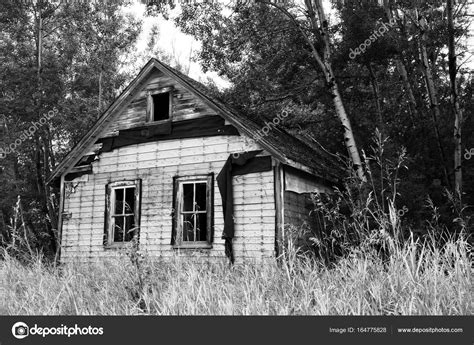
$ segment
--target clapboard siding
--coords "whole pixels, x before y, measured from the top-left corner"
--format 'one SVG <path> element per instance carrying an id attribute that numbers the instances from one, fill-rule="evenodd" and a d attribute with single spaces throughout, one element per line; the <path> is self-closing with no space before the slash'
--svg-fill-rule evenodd
<path id="1" fill-rule="evenodd" d="M 169 258 L 177 256 L 199 258 L 210 260 L 225 260 L 224 242 L 221 238 L 224 225 L 222 202 L 216 179 L 231 154 L 262 149 L 261 156 L 272 155 L 272 171 L 233 177 L 235 235 L 233 243 L 236 262 L 266 260 L 275 256 L 275 246 L 284 236 L 281 225 L 293 224 L 300 225 L 309 219 L 307 191 L 330 192 L 325 186 L 328 181 L 314 178 L 320 167 L 312 163 L 307 166 L 300 151 L 310 153 L 309 147 L 303 145 L 293 153 L 282 149 L 282 143 L 299 146 L 295 138 L 275 129 L 282 140 L 272 140 L 272 135 L 261 141 L 262 147 L 249 137 L 257 133 L 257 124 L 224 106 L 206 89 L 156 60 L 152 59 L 103 115 L 96 124 L 57 168 L 51 177 L 51 181 L 60 177 L 64 182 L 65 174 L 88 171 L 88 174 L 64 183 L 61 195 L 61 257 L 64 262 L 86 262 L 122 258 L 130 248 L 114 249 L 103 246 L 107 185 L 113 182 L 141 180 L 139 245 L 141 251 L 152 257 Z M 213 200 L 214 241 L 211 249 L 173 249 L 171 244 L 174 183 L 174 177 L 205 175 L 214 173 Z M 178 121 L 213 116 L 223 116 L 225 125 L 231 125 L 237 131 L 216 133 L 231 133 L 235 135 L 221 135 L 206 137 L 165 140 L 166 135 L 154 142 L 130 145 L 118 148 L 110 152 L 101 152 L 102 145 L 111 141 L 102 139 L 118 136 L 121 131 L 146 126 L 151 107 L 151 94 L 165 90 L 171 93 L 171 121 Z M 276 182 L 273 172 L 278 172 Z M 318 176 L 333 176 L 324 174 Z"/>
<path id="2" fill-rule="evenodd" d="M 320 215 L 311 198 L 311 193 L 333 193 L 329 186 L 316 181 L 314 178 L 310 178 L 301 174 L 296 174 L 290 170 L 285 170 L 285 176 L 284 207 L 284 222 L 288 230 L 288 225 L 299 227 L 304 226 L 308 226 L 313 232 L 318 233 L 320 229 Z"/>
<path id="3" fill-rule="evenodd" d="M 173 79 L 166 76 L 160 71 L 155 69 L 150 75 L 141 90 L 137 91 L 129 105 L 115 115 L 113 120 L 101 137 L 107 137 L 116 135 L 118 131 L 144 125 L 146 124 L 147 92 L 153 92 L 164 88 L 173 87 L 172 114 L 173 119 L 181 120 L 204 116 L 216 115 L 216 112 Z"/>
<path id="4" fill-rule="evenodd" d="M 108 249 L 103 247 L 104 216 L 106 197 L 105 186 L 111 182 L 141 178 L 142 182 L 140 249 L 151 256 L 166 257 L 174 255 L 193 255 L 207 257 L 224 257 L 224 243 L 221 237 L 224 223 L 221 198 L 216 180 L 214 178 L 214 221 L 215 227 L 213 248 L 209 250 L 176 250 L 171 247 L 171 214 L 173 195 L 173 177 L 213 173 L 216 178 L 231 153 L 259 149 L 254 143 L 252 147 L 242 136 L 224 136 L 161 141 L 129 146 L 101 154 L 99 160 L 92 164 L 93 172 L 84 179 L 74 180 L 67 184 L 75 188 L 66 188 L 62 243 L 62 258 L 64 262 L 75 261 L 78 257 L 87 261 L 119 255 L 117 250 Z M 237 262 L 250 258 L 274 257 L 275 233 L 275 216 L 273 171 L 238 176 L 233 177 L 235 221 L 234 251 Z"/>

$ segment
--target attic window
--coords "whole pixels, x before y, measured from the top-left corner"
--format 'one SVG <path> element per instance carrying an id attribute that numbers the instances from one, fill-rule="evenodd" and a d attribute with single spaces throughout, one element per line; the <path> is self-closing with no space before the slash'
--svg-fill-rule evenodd
<path id="1" fill-rule="evenodd" d="M 148 116 L 149 122 L 153 122 L 166 121 L 171 118 L 172 104 L 172 91 L 168 88 L 155 93 L 149 93 L 148 100 Z"/>

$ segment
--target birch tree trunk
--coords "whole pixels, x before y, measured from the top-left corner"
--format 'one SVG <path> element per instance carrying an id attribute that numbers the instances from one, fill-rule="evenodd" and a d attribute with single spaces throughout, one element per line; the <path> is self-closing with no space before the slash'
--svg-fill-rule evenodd
<path id="1" fill-rule="evenodd" d="M 461 197 L 462 189 L 462 132 L 462 111 L 459 105 L 458 90 L 456 77 L 457 75 L 457 65 L 455 47 L 453 8 L 453 0 L 447 0 L 448 37 L 448 47 L 449 51 L 448 55 L 450 86 L 451 90 L 450 97 L 451 104 L 454 115 L 454 173 L 455 191 L 459 193 L 459 197 Z"/>
<path id="2" fill-rule="evenodd" d="M 291 13 L 283 7 L 279 6 L 274 2 L 258 1 L 276 8 L 286 15 L 300 32 L 305 40 L 311 48 L 311 53 L 325 78 L 327 89 L 332 98 L 336 113 L 342 125 L 344 133 L 344 143 L 352 163 L 353 168 L 361 182 L 366 182 L 366 178 L 349 117 L 346 111 L 332 67 L 331 60 L 331 50 L 327 19 L 323 7 L 322 0 L 305 0 L 306 12 L 305 14 L 309 20 L 310 30 L 315 38 L 309 37 L 306 31 Z M 321 48 L 318 50 L 314 44 L 315 40 Z"/>
<path id="3" fill-rule="evenodd" d="M 343 128 L 344 134 L 344 142 L 347 149 L 352 162 L 352 166 L 358 177 L 361 181 L 366 182 L 366 178 L 364 173 L 362 164 L 360 156 L 357 147 L 351 124 L 350 120 L 345 109 L 343 101 L 339 91 L 338 85 L 334 79 L 332 69 L 330 65 L 328 65 L 327 68 L 329 72 L 328 79 L 333 80 L 333 82 L 329 84 L 331 96 L 332 96 L 335 109 Z"/>
<path id="4" fill-rule="evenodd" d="M 328 22 L 323 7 L 322 0 L 305 0 L 306 7 L 315 37 L 319 37 L 319 40 L 322 46 L 322 54 L 319 55 L 313 44 L 313 53 L 317 62 L 323 62 L 319 63 L 326 78 L 326 82 L 330 90 L 336 112 L 341 122 L 344 132 L 344 141 L 352 162 L 353 168 L 356 172 L 358 177 L 362 182 L 366 182 L 366 178 L 352 128 L 350 120 L 344 106 L 342 98 L 340 94 L 336 78 L 332 69 L 331 58 L 331 51 L 330 38 L 328 28 Z M 316 10 L 319 21 L 319 28 L 316 24 L 316 18 L 314 9 Z"/>
<path id="5" fill-rule="evenodd" d="M 438 120 L 441 117 L 440 112 L 436 87 L 434 81 L 429 62 L 426 49 L 426 23 L 423 24 L 424 18 L 420 18 L 416 10 L 416 15 L 415 24 L 420 31 L 418 38 L 418 44 L 420 59 L 420 66 L 425 82 L 427 93 L 430 100 L 431 118 L 437 143 L 437 147 L 439 152 L 445 185 L 449 187 L 451 186 L 447 166 L 446 156 L 442 145 L 440 133 L 439 131 Z M 410 104 L 416 108 L 416 103 L 411 86 L 408 80 L 405 66 L 401 59 L 396 60 L 397 69 L 402 77 L 409 99 Z M 393 20 L 394 16 L 391 7 L 391 0 L 383 0 L 383 4 L 386 16 L 389 21 Z M 400 26 L 402 34 L 407 41 L 408 39 L 403 22 Z M 398 16 L 396 20 L 400 22 L 400 18 Z M 420 111 L 418 115 L 422 115 Z"/>
<path id="6" fill-rule="evenodd" d="M 37 87 L 37 95 L 35 98 L 35 102 L 37 113 L 39 119 L 41 115 L 42 97 L 42 82 L 41 78 L 42 58 L 42 50 L 43 28 L 43 23 L 41 7 L 43 2 L 38 2 L 36 8 L 37 12 L 35 12 L 36 26 L 37 31 L 36 34 L 36 51 Z M 36 180 L 38 194 L 42 194 L 44 189 L 42 181 L 41 170 L 41 141 L 38 132 L 35 132 L 34 135 L 36 150 L 34 153 L 36 170 Z"/>
<path id="7" fill-rule="evenodd" d="M 413 89 L 408 77 L 408 73 L 404 63 L 401 59 L 397 58 L 396 57 L 395 62 L 398 73 L 399 74 L 401 78 L 403 83 L 403 87 L 408 98 L 409 107 L 411 115 L 420 115 L 418 109 L 417 103 L 414 94 Z"/>
<path id="8" fill-rule="evenodd" d="M 47 131 L 44 131 L 44 137 L 41 136 L 41 132 L 35 134 L 36 140 L 37 152 L 35 156 L 36 160 L 37 178 L 38 189 L 40 194 L 44 193 L 44 205 L 47 211 L 50 222 L 50 227 L 46 226 L 51 239 L 50 243 L 52 251 L 56 253 L 58 246 L 56 233 L 57 229 L 57 215 L 53 201 L 51 189 L 46 183 L 46 178 L 50 172 L 50 156 L 52 155 L 52 151 L 49 146 L 50 141 L 48 139 Z M 41 118 L 42 100 L 42 79 L 41 75 L 42 61 L 43 37 L 43 21 L 41 7 L 43 2 L 38 2 L 37 7 L 37 74 L 38 96 L 37 106 L 38 108 L 38 117 Z M 44 145 L 42 150 L 41 145 Z M 41 152 L 43 153 L 41 158 Z M 41 160 L 43 161 L 41 165 Z"/>
<path id="9" fill-rule="evenodd" d="M 405 61 L 404 60 L 403 52 L 400 52 L 399 55 L 394 58 L 395 65 L 398 73 L 402 79 L 403 85 L 406 95 L 408 98 L 410 114 L 415 116 L 417 115 L 421 117 L 422 114 L 419 108 L 415 98 L 412 86 L 409 79 Z M 395 20 L 400 24 L 400 18 L 392 13 L 389 0 L 384 0 L 383 4 L 386 17 L 389 22 L 393 22 Z M 399 25 L 402 37 L 406 40 L 408 40 L 406 29 L 403 24 Z M 412 120 L 413 123 L 413 117 Z"/>
<path id="10" fill-rule="evenodd" d="M 380 131 L 382 135 L 385 135 L 385 125 L 384 121 L 380 95 L 380 90 L 379 86 L 374 69 L 372 66 L 370 62 L 366 66 L 369 72 L 371 84 L 372 86 L 375 102 L 378 121 L 378 126 Z"/>
<path id="11" fill-rule="evenodd" d="M 451 185 L 447 169 L 446 156 L 441 141 L 441 136 L 439 131 L 438 120 L 441 116 L 438 100 L 437 92 L 429 62 L 426 47 L 426 34 L 422 28 L 421 33 L 418 41 L 419 47 L 421 70 L 424 76 L 427 93 L 430 101 L 431 115 L 433 126 L 435 133 L 438 148 L 441 160 L 445 183 L 449 188 Z"/>
<path id="12" fill-rule="evenodd" d="M 103 70 L 101 65 L 101 69 L 100 71 L 98 84 L 99 88 L 98 101 L 97 115 L 97 119 L 101 116 L 102 108 L 102 88 Z"/>
<path id="13" fill-rule="evenodd" d="M 0 209 L 0 244 L 5 244 L 10 242 L 10 235 L 7 229 L 6 223 L 4 217 L 3 213 Z"/>

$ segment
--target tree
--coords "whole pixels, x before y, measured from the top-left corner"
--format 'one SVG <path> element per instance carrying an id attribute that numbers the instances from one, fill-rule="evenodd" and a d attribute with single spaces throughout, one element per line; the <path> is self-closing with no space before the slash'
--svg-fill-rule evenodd
<path id="1" fill-rule="evenodd" d="M 332 61 L 331 33 L 321 0 L 313 1 L 305 0 L 305 20 L 298 19 L 296 14 L 292 13 L 294 9 L 281 6 L 274 2 L 258 1 L 257 4 L 258 11 L 267 10 L 269 5 L 274 8 L 286 18 L 285 28 L 292 24 L 300 34 L 307 46 L 309 56 L 314 60 L 315 64 L 312 68 L 317 67 L 325 81 L 326 89 L 332 100 L 334 108 L 342 126 L 345 146 L 351 159 L 354 170 L 361 181 L 365 181 L 365 175 L 349 117 L 346 111 L 342 97 L 339 88 L 337 78 L 333 70 Z M 193 29 L 186 21 L 193 16 L 190 12 L 196 9 L 188 9 L 178 21 L 179 25 L 190 33 L 195 33 L 200 38 L 204 38 L 204 33 L 212 33 L 212 28 L 206 28 L 202 26 L 197 30 Z M 208 26 L 217 21 L 224 18 L 217 15 L 213 18 L 207 17 L 210 20 L 203 25 Z M 234 10 L 236 12 L 241 12 L 242 8 L 238 5 Z M 214 36 L 220 36 L 218 39 L 222 40 L 222 36 L 218 35 L 214 35 L 206 40 L 217 38 Z M 213 52 L 212 54 L 217 55 L 222 54 L 221 52 Z M 240 19 L 236 17 L 235 21 L 237 24 Z M 219 59 L 218 55 L 215 58 Z"/>
<path id="2" fill-rule="evenodd" d="M 455 43 L 455 32 L 453 8 L 453 0 L 447 0 L 447 11 L 448 33 L 449 65 L 449 75 L 451 92 L 450 97 L 452 109 L 454 116 L 454 171 L 455 175 L 454 179 L 455 183 L 455 189 L 461 198 L 462 192 L 462 117 L 463 119 L 462 111 L 459 104 L 458 86 L 457 77 L 457 61 Z"/>
<path id="3" fill-rule="evenodd" d="M 113 100 L 116 93 L 130 77 L 121 71 L 121 55 L 132 49 L 140 28 L 139 23 L 122 15 L 121 7 L 125 2 L 82 4 L 52 4 L 46 1 L 17 4 L 8 1 L 0 3 L 0 22 L 2 26 L 2 36 L 0 54 L 2 78 L 0 82 L 0 89 L 8 95 L 8 100 L 1 104 L 0 111 L 4 116 L 8 131 L 5 146 L 15 145 L 15 149 L 0 163 L 5 167 L 0 192 L 7 196 L 0 205 L 5 219 L 11 218 L 12 206 L 18 202 L 26 229 L 35 229 L 33 236 L 37 244 L 49 242 L 49 253 L 57 249 L 57 191 L 46 185 L 46 179 L 56 164 L 97 118 L 97 111 Z M 54 116 L 32 130 L 32 124 L 37 123 L 48 113 L 54 113 Z M 106 64 L 100 63 L 106 59 Z"/>
<path id="4" fill-rule="evenodd" d="M 385 153 L 392 157 L 405 146 L 410 159 L 409 171 L 403 173 L 399 203 L 407 205 L 416 221 L 422 221 L 421 212 L 427 196 L 431 197 L 445 215 L 450 211 L 443 196 L 443 188 L 452 186 L 451 151 L 452 137 L 450 111 L 447 54 L 448 42 L 444 6 L 433 0 L 423 4 L 408 2 L 367 2 L 345 1 L 336 7 L 339 21 L 327 26 L 331 39 L 331 65 L 345 108 L 350 109 L 353 131 L 360 148 L 366 150 L 371 145 L 370 140 L 377 126 L 390 140 Z M 331 117 L 336 114 L 333 99 L 328 95 L 325 75 L 315 59 L 310 42 L 320 54 L 324 47 L 313 33 L 308 14 L 290 7 L 281 7 L 292 15 L 294 21 L 283 11 L 271 4 L 260 4 L 225 7 L 217 4 L 185 6 L 176 23 L 186 32 L 202 42 L 197 57 L 203 68 L 215 70 L 231 82 L 231 87 L 219 93 L 225 100 L 253 117 L 265 118 L 285 109 L 291 109 L 293 116 L 282 121 L 285 129 L 297 134 L 313 138 L 332 152 L 342 152 L 341 147 L 334 139 L 338 135 L 337 124 Z M 459 101 L 460 108 L 469 107 L 470 75 L 459 69 L 458 82 L 462 86 Z M 371 40 L 363 53 L 354 57 L 349 53 L 372 36 L 375 31 L 389 23 L 389 30 Z M 424 53 L 420 54 L 420 18 L 415 12 L 427 18 L 423 41 Z M 465 31 L 466 26 L 459 24 L 455 33 L 456 41 Z M 380 177 L 381 190 L 387 187 Z M 304 28 L 310 43 L 300 29 Z M 428 81 L 434 86 L 430 91 Z M 473 126 L 466 124 L 466 131 Z"/>

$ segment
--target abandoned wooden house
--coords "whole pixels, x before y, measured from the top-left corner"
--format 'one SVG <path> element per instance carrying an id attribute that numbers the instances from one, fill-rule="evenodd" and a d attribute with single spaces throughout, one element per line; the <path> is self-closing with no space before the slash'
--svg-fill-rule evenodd
<path id="1" fill-rule="evenodd" d="M 306 206 L 308 192 L 329 192 L 340 176 L 338 170 L 324 153 L 276 126 L 279 121 L 261 122 L 247 117 L 222 103 L 203 85 L 155 59 L 152 59 L 56 168 L 49 179 L 50 183 L 59 183 L 61 192 L 59 226 L 61 245 L 61 261 L 66 262 L 78 260 L 89 261 L 117 255 L 120 250 L 131 243 L 138 243 L 139 249 L 151 256 L 164 257 L 175 255 L 215 258 L 228 256 L 231 260 L 262 259 L 278 256 L 286 224 L 300 225 L 309 219 L 309 210 Z"/>

